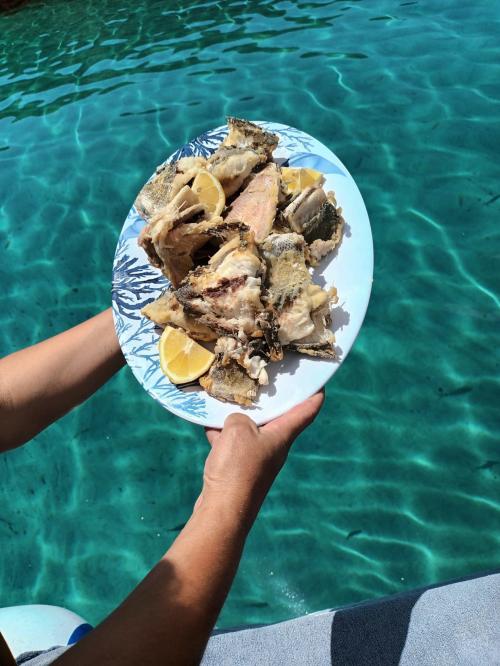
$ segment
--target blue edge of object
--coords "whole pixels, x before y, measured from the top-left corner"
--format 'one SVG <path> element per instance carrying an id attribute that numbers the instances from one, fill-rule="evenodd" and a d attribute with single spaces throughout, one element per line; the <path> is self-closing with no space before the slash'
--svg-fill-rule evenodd
<path id="1" fill-rule="evenodd" d="M 76 627 L 67 641 L 67 645 L 73 645 L 87 634 L 93 629 L 92 625 L 87 623 L 83 623 Z"/>

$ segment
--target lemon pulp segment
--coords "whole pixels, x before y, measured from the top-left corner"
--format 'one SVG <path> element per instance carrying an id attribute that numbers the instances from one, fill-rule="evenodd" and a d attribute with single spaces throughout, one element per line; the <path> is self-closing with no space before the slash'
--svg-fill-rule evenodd
<path id="1" fill-rule="evenodd" d="M 225 205 L 225 196 L 224 191 L 218 179 L 209 172 L 203 169 L 198 172 L 192 184 L 192 189 L 198 197 L 200 202 L 205 206 L 209 213 L 215 216 L 221 213 Z"/>

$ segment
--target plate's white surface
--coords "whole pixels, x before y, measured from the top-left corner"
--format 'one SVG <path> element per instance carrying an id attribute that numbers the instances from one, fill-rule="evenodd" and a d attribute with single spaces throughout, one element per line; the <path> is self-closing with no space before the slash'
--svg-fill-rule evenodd
<path id="1" fill-rule="evenodd" d="M 339 302 L 332 311 L 339 361 L 316 359 L 288 352 L 283 362 L 268 365 L 270 384 L 261 390 L 258 402 L 254 407 L 245 408 L 215 400 L 200 389 L 178 390 L 159 369 L 158 334 L 153 323 L 141 316 L 140 309 L 161 294 L 169 283 L 159 271 L 150 265 L 144 251 L 137 244 L 137 237 L 144 223 L 133 205 L 128 215 L 119 237 L 114 260 L 112 294 L 115 326 L 124 355 L 135 376 L 148 393 L 174 414 L 201 425 L 220 428 L 229 413 L 240 412 L 247 414 L 259 425 L 280 415 L 317 391 L 327 382 L 345 359 L 361 327 L 370 297 L 373 271 L 373 246 L 369 218 L 361 195 L 353 179 L 341 161 L 326 147 L 310 136 L 294 128 L 272 122 L 259 122 L 264 127 L 280 135 L 280 142 L 273 156 L 281 163 L 286 158 L 290 166 L 314 167 L 324 173 L 326 178 L 325 190 L 334 190 L 338 204 L 342 207 L 346 225 L 343 239 L 338 251 L 328 256 L 314 271 L 314 281 L 327 288 L 333 285 L 338 289 Z M 213 152 L 227 133 L 227 127 L 220 127 L 204 134 L 175 152 L 168 161 L 193 154 L 206 156 Z"/>

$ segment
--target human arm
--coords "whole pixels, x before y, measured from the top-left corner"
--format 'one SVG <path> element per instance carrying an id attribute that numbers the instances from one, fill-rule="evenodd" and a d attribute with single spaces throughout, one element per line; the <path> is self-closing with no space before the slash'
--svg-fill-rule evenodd
<path id="1" fill-rule="evenodd" d="M 315 418 L 324 399 L 321 392 L 274 421 L 258 429 L 247 416 L 233 415 L 228 418 L 222 431 L 208 430 L 207 436 L 212 448 L 206 460 L 202 491 L 189 521 L 165 555 L 133 592 L 108 618 L 56 661 L 59 666 L 91 666 L 95 664 L 128 666 L 138 664 L 145 666 L 156 664 L 182 666 L 198 664 L 236 572 L 246 538 L 264 499 L 286 458 L 290 445 L 300 432 Z"/>
<path id="2" fill-rule="evenodd" d="M 25 349 L 13 353 L 0 360 L 0 451 L 11 449 L 24 443 L 91 395 L 123 365 L 124 361 L 115 332 L 111 308 L 60 334 Z"/>

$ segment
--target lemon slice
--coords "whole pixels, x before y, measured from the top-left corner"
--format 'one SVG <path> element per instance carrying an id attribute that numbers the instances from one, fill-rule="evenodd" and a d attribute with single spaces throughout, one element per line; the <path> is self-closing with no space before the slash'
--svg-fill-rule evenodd
<path id="1" fill-rule="evenodd" d="M 211 173 L 203 169 L 197 173 L 192 185 L 192 189 L 197 195 L 200 201 L 213 216 L 220 215 L 225 205 L 225 196 L 224 191 L 219 181 Z"/>
<path id="2" fill-rule="evenodd" d="M 166 326 L 159 342 L 160 366 L 163 373 L 175 384 L 190 382 L 198 378 L 209 369 L 214 359 L 214 355 L 189 337 L 185 332 L 180 329 Z"/>
<path id="3" fill-rule="evenodd" d="M 281 172 L 283 182 L 288 193 L 293 194 L 298 193 L 307 187 L 322 183 L 324 178 L 322 173 L 310 168 L 302 168 L 282 167 Z"/>

